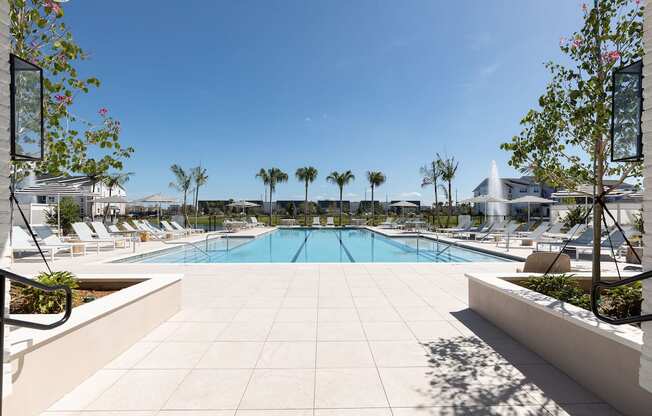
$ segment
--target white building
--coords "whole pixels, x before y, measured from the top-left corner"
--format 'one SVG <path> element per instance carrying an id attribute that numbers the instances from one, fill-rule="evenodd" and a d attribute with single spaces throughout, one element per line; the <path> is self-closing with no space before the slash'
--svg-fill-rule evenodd
<path id="1" fill-rule="evenodd" d="M 106 203 L 101 203 L 93 202 L 94 199 L 111 196 L 120 196 L 126 198 L 127 194 L 125 189 L 121 186 L 115 186 L 111 189 L 103 182 L 94 183 L 88 176 L 55 176 L 45 175 L 37 177 L 33 186 L 37 187 L 44 185 L 56 185 L 78 189 L 82 195 L 72 197 L 80 208 L 80 216 L 85 217 L 102 216 L 107 205 Z M 57 201 L 60 196 L 56 194 L 45 193 L 34 195 L 31 201 L 29 212 L 32 219 L 33 223 L 40 223 L 38 212 L 57 204 Z M 110 203 L 110 212 L 117 214 L 126 214 L 126 203 Z"/>

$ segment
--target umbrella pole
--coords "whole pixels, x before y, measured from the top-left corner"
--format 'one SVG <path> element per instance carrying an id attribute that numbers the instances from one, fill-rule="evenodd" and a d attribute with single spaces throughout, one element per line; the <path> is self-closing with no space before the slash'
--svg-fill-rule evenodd
<path id="1" fill-rule="evenodd" d="M 530 203 L 528 201 L 527 207 L 527 211 L 528 213 L 527 218 L 528 222 L 528 226 L 527 228 L 529 232 L 530 230 Z"/>
<path id="2" fill-rule="evenodd" d="M 58 235 L 60 239 L 62 236 L 61 230 L 60 213 L 60 194 L 57 194 L 57 215 Z"/>

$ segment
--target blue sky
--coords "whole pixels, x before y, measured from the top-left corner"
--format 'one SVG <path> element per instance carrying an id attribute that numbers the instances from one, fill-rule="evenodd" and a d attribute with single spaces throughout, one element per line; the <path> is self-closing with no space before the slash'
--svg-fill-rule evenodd
<path id="1" fill-rule="evenodd" d="M 133 198 L 156 192 L 171 193 L 169 167 L 173 162 L 189 168 L 200 163 L 208 169 L 209 181 L 200 198 L 261 198 L 264 186 L 253 177 L 260 168 L 276 166 L 291 174 L 290 182 L 278 186 L 277 199 L 302 198 L 304 188 L 293 178 L 296 167 L 314 165 L 321 175 L 311 188 L 312 198 L 337 197 L 337 189 L 324 181 L 329 171 L 351 169 L 358 178 L 346 191 L 350 199 L 363 199 L 367 188 L 364 178 L 366 170 L 383 170 L 389 179 L 378 191 L 379 198 L 432 200 L 432 189 L 420 189 L 419 167 L 439 153 L 455 156 L 461 164 L 454 185 L 461 200 L 488 174 L 491 159 L 496 159 L 502 176 L 518 174 L 507 167 L 508 154 L 498 146 L 519 131 L 518 120 L 535 103 L 548 78 L 542 62 L 560 58 L 559 39 L 580 27 L 580 0 L 425 1 L 219 1 L 191 0 L 162 2 L 115 0 L 111 2 L 72 0 L 64 5 L 67 20 L 77 40 L 92 56 L 79 67 L 82 74 L 98 76 L 103 83 L 100 89 L 76 101 L 78 115 L 89 116 L 105 105 L 123 125 L 122 141 L 137 149 L 125 169 L 136 173 L 126 188 Z"/>

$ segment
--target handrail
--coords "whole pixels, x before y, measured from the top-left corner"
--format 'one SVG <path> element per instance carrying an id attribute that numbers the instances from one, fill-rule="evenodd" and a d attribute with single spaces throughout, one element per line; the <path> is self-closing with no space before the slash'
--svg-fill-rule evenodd
<path id="1" fill-rule="evenodd" d="M 595 316 L 600 320 L 609 324 L 618 325 L 643 322 L 652 321 L 652 314 L 648 314 L 624 318 L 610 318 L 600 314 L 598 306 L 598 301 L 600 289 L 605 288 L 613 288 L 622 286 L 651 278 L 652 278 L 652 271 L 647 271 L 635 276 L 618 281 L 612 282 L 601 282 L 603 281 L 594 282 L 591 287 L 591 309 Z"/>
<path id="2" fill-rule="evenodd" d="M 225 236 L 227 240 L 227 252 L 229 249 L 228 245 L 229 243 L 229 237 L 228 235 L 223 233 L 223 231 L 214 231 L 210 232 L 206 232 L 205 235 L 205 249 L 208 253 L 208 237 L 212 235 L 215 235 L 219 233 L 221 236 Z"/>
<path id="3" fill-rule="evenodd" d="M 163 244 L 170 245 L 190 245 L 195 248 L 203 254 L 209 258 L 210 258 L 210 254 L 193 243 L 184 241 L 168 241 L 157 236 L 154 232 L 154 230 L 163 232 L 167 232 L 163 230 L 156 230 L 154 227 L 153 230 L 146 230 L 140 229 L 139 232 L 145 232 L 149 234 L 158 241 L 162 242 Z"/>
<path id="4" fill-rule="evenodd" d="M 0 288 L 2 292 L 0 296 L 4 301 L 5 283 L 5 279 L 20 283 L 24 285 L 31 286 L 47 292 L 54 292 L 62 290 L 66 293 L 66 302 L 64 316 L 56 322 L 49 324 L 45 324 L 33 322 L 10 318 L 4 318 L 4 323 L 11 325 L 41 330 L 48 330 L 53 329 L 62 325 L 70 318 L 73 306 L 72 301 L 72 292 L 71 288 L 65 285 L 54 285 L 50 286 L 16 274 L 0 268 L 0 273 L 3 277 L 0 282 Z"/>

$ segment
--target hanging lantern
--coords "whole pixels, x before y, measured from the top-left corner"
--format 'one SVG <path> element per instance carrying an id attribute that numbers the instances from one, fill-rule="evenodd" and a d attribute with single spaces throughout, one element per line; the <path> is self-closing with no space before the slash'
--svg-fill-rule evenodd
<path id="1" fill-rule="evenodd" d="M 10 53 L 10 63 L 11 81 L 10 90 L 11 120 L 11 154 L 12 160 L 36 161 L 42 160 L 44 151 L 43 146 L 44 129 L 43 118 L 43 72 L 41 68 Z"/>

